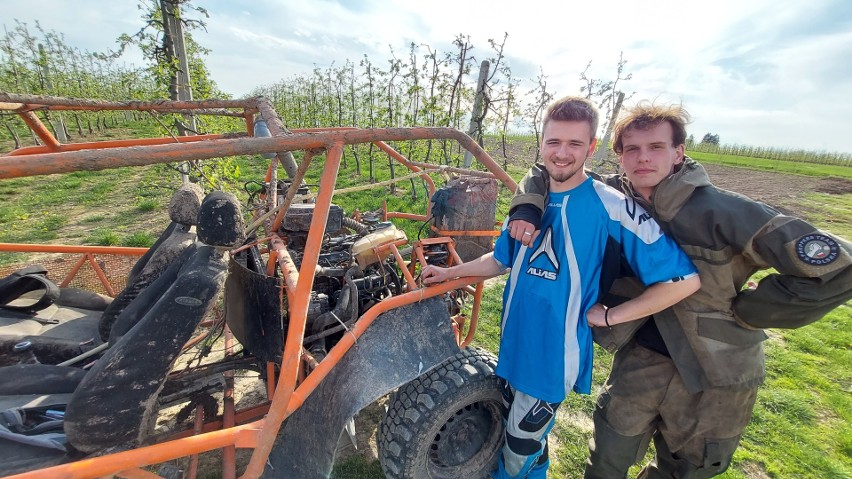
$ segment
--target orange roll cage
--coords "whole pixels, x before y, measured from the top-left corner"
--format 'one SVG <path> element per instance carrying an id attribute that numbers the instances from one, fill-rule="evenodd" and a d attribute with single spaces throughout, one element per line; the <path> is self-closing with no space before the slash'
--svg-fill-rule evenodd
<path id="1" fill-rule="evenodd" d="M 298 187 L 312 159 L 321 151 L 326 151 L 314 213 L 301 265 L 298 270 L 279 236 L 270 233 L 268 268 L 280 267 L 290 315 L 279 376 L 269 364 L 269 402 L 243 411 L 234 411 L 232 396 L 222 421 L 204 424 L 197 420 L 194 429 L 174 435 L 171 440 L 126 451 L 99 456 L 11 476 L 20 479 L 79 479 L 112 476 L 131 478 L 159 477 L 141 467 L 222 448 L 226 450 L 223 469 L 235 472 L 233 448 L 253 448 L 253 454 L 241 478 L 255 478 L 261 475 L 282 421 L 297 410 L 371 324 L 382 312 L 458 289 L 474 291 L 474 306 L 466 334 L 462 332 L 466 318 L 455 318 L 459 344 L 468 345 L 474 336 L 484 278 L 466 277 L 426 287 L 417 284 L 414 277 L 417 264 L 424 264 L 423 244 L 447 243 L 453 261 L 460 261 L 448 238 L 429 239 L 414 244 L 411 262 L 406 265 L 395 244 L 387 245 L 405 275 L 405 292 L 385 300 L 368 310 L 313 369 L 300 379 L 308 306 L 323 237 L 345 144 L 372 143 L 413 173 L 420 173 L 432 194 L 436 188 L 428 172 L 444 169 L 455 172 L 494 177 L 514 192 L 517 183 L 475 142 L 461 131 L 449 128 L 326 128 L 286 131 L 269 101 L 262 97 L 237 100 L 119 102 L 11 94 L 0 92 L 0 110 L 13 111 L 42 140 L 43 146 L 20 148 L 0 157 L 0 179 L 216 158 L 237 155 L 279 154 L 271 162 L 266 180 L 277 178 L 279 165 L 292 171 L 278 152 L 306 151 L 292 183 Z M 177 138 L 172 137 L 65 144 L 60 144 L 35 113 L 54 110 L 103 111 L 131 110 L 152 112 L 222 115 L 244 119 L 246 132 L 243 136 L 212 134 Z M 410 161 L 385 142 L 430 139 L 455 141 L 472 154 L 487 171 L 443 167 Z M 97 267 L 90 254 L 98 252 L 138 255 L 145 253 L 143 248 L 110 248 L 73 246 L 0 244 L 0 251 L 29 251 L 81 253 L 75 272 L 87 261 Z M 253 137 L 254 117 L 260 113 L 270 125 L 271 137 Z M 292 187 L 275 217 L 267 220 L 271 231 L 275 231 L 296 192 Z M 427 216 L 387 211 L 386 217 L 425 220 Z M 464 235 L 493 235 L 494 231 L 473 231 Z M 269 200 L 271 208 L 277 207 L 274 193 Z M 101 270 L 98 274 L 114 295 Z M 193 475 L 198 466 L 194 459 L 190 468 Z M 441 235 L 459 234 L 441 231 Z"/>

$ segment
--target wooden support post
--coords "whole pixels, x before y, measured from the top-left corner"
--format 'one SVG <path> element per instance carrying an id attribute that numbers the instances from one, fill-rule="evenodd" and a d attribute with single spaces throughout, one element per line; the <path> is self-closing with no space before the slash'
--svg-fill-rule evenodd
<path id="1" fill-rule="evenodd" d="M 482 135 L 482 121 L 486 112 L 483 111 L 483 107 L 485 95 L 485 91 L 490 65 L 490 61 L 484 60 L 481 64 L 477 84 L 477 88 L 469 125 L 467 133 L 471 137 L 478 142 Z M 464 168 L 470 168 L 472 163 L 473 156 L 470 151 L 465 151 L 463 164 Z"/>

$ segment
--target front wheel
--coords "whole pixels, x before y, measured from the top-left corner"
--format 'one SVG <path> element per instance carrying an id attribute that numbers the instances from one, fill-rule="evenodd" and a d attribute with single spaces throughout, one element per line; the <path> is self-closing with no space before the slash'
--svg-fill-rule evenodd
<path id="1" fill-rule="evenodd" d="M 495 374 L 496 358 L 490 353 L 471 348 L 464 350 L 423 375 L 401 387 L 393 395 L 380 427 L 378 444 L 379 460 L 386 477 L 394 479 L 422 479 L 489 478 L 489 472 L 496 468 L 497 455 L 503 444 L 503 405 Z"/>

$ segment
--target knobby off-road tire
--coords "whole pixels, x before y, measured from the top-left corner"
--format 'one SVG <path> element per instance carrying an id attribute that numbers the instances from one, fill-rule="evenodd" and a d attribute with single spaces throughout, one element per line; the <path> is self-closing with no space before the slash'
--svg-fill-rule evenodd
<path id="1" fill-rule="evenodd" d="M 487 478 L 496 465 L 497 456 L 503 444 L 502 401 L 495 374 L 496 358 L 488 352 L 471 348 L 461 352 L 425 374 L 401 387 L 393 394 L 387 411 L 380 426 L 378 446 L 379 460 L 386 476 L 391 479 L 430 479 Z"/>

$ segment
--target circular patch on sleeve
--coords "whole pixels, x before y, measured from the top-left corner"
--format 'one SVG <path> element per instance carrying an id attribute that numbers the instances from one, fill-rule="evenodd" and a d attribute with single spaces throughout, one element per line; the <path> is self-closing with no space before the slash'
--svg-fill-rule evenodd
<path id="1" fill-rule="evenodd" d="M 796 251 L 800 260 L 808 264 L 817 266 L 822 265 L 826 265 L 836 260 L 839 254 L 839 247 L 837 242 L 827 235 L 821 234 L 809 234 L 800 238 L 796 244 Z"/>

